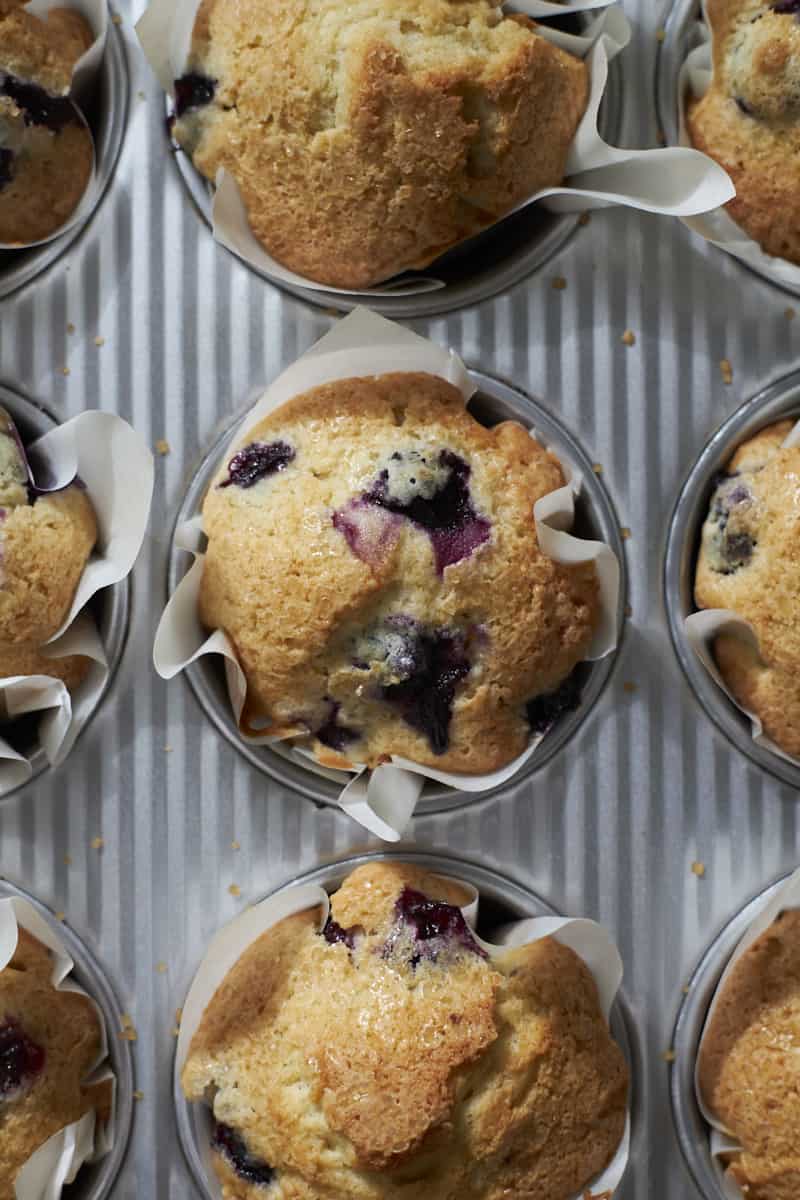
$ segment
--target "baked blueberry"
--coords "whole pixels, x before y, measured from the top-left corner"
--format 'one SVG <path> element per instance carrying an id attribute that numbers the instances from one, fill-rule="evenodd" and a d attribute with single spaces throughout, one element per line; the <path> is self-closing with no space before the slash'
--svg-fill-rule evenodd
<path id="1" fill-rule="evenodd" d="M 228 468 L 228 478 L 218 486 L 225 488 L 234 484 L 245 489 L 252 487 L 262 479 L 270 475 L 283 470 L 295 460 L 295 450 L 282 440 L 267 444 L 254 442 L 246 446 L 231 459 Z"/>
<path id="2" fill-rule="evenodd" d="M 186 112 L 206 106 L 212 102 L 216 93 L 217 81 L 198 73 L 188 73 L 174 81 L 175 109 L 175 115 L 179 118 Z"/>
<path id="3" fill-rule="evenodd" d="M 356 927 L 345 929 L 334 920 L 332 916 L 329 916 L 323 929 L 321 934 L 329 944 L 333 945 L 340 944 L 344 944 L 352 951 L 355 947 L 355 935 L 357 931 Z"/>
<path id="4" fill-rule="evenodd" d="M 428 630 L 414 624 L 404 631 L 398 640 L 400 644 L 388 650 L 388 661 L 396 667 L 400 676 L 397 681 L 381 686 L 381 698 L 396 708 L 410 726 L 425 735 L 434 754 L 441 755 L 447 751 L 450 741 L 449 730 L 456 687 L 470 673 L 471 663 L 467 657 L 463 634 L 446 630 Z"/>
<path id="5" fill-rule="evenodd" d="M 0 148 L 0 190 L 12 181 L 14 173 L 15 154 L 10 149 L 4 148 Z"/>
<path id="6" fill-rule="evenodd" d="M 73 103 L 66 97 L 54 96 L 38 85 L 7 75 L 0 82 L 0 94 L 10 98 L 22 113 L 26 124 L 44 126 L 55 134 L 68 125 L 80 124 L 79 118 Z"/>
<path id="7" fill-rule="evenodd" d="M 535 697 L 526 704 L 527 717 L 532 733 L 539 735 L 546 734 L 564 714 L 578 709 L 581 698 L 581 687 L 574 672 L 554 691 Z"/>
<path id="8" fill-rule="evenodd" d="M 343 752 L 347 746 L 358 739 L 358 732 L 339 723 L 338 716 L 341 706 L 335 702 L 331 702 L 331 711 L 324 724 L 315 730 L 315 735 L 321 743 L 338 752 Z"/>
<path id="9" fill-rule="evenodd" d="M 223 1155 L 239 1176 L 248 1183 L 266 1188 L 272 1184 L 276 1177 L 276 1171 L 266 1163 L 250 1154 L 242 1137 L 230 1127 L 220 1123 L 215 1123 L 212 1144 L 213 1148 Z"/>
<path id="10" fill-rule="evenodd" d="M 0 1026 L 0 1101 L 4 1100 L 26 1088 L 43 1069 L 45 1062 L 45 1051 L 28 1037 L 18 1022 L 7 1016 Z"/>

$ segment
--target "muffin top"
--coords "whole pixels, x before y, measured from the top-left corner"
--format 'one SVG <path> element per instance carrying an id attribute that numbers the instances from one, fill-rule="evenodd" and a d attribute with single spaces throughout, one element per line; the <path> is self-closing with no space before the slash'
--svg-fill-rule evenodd
<path id="1" fill-rule="evenodd" d="M 750 643 L 729 634 L 716 638 L 714 650 L 721 673 L 739 702 L 761 718 L 766 734 L 789 754 L 800 754 L 800 624 L 797 602 L 800 586 L 800 446 L 782 446 L 795 422 L 787 420 L 771 425 L 744 443 L 736 452 L 716 486 L 703 530 L 695 583 L 695 596 L 698 607 L 730 609 L 752 625 L 758 642 L 758 652 Z"/>
<path id="2" fill-rule="evenodd" d="M 731 215 L 768 253 L 800 263 L 800 11 L 797 0 L 778 0 L 772 4 L 759 0 L 707 0 L 707 14 L 713 37 L 713 80 L 704 98 L 689 104 L 687 123 L 694 144 L 717 160 L 731 175 L 738 195 L 728 206 Z"/>
<path id="3" fill-rule="evenodd" d="M 51 981 L 52 959 L 49 949 L 21 928 L 17 947 L 9 964 L 0 973 L 0 1161 L 0 1200 L 14 1200 L 16 1175 L 34 1152 L 53 1135 L 94 1108 L 100 1121 L 109 1119 L 111 1099 L 111 1082 L 85 1086 L 84 1081 L 100 1053 L 102 1038 L 97 1012 L 86 996 L 55 989 Z"/>
<path id="4" fill-rule="evenodd" d="M 698 1082 L 706 1107 L 742 1147 L 741 1152 L 728 1157 L 731 1174 L 750 1200 L 793 1200 L 800 1192 L 800 1155 L 797 1144 L 797 1093 L 800 1086 L 800 912 L 794 910 L 783 913 L 738 960 L 723 988 L 700 1047 Z"/>
<path id="5" fill-rule="evenodd" d="M 0 0 L 0 72 L 13 77 L 12 85 L 33 84 L 53 96 L 64 96 L 70 89 L 73 69 L 77 61 L 94 42 L 94 33 L 81 14 L 64 6 L 51 9 L 43 19 L 28 12 L 25 7 L 26 0 Z M 0 92 L 8 85 L 8 79 L 0 82 Z"/>
<path id="6" fill-rule="evenodd" d="M 457 907 L 469 899 L 460 886 L 401 863 L 377 863 L 356 869 L 333 896 L 330 917 L 322 931 L 315 911 L 285 919 L 254 942 L 236 963 L 212 999 L 193 1038 L 181 1080 L 189 1100 L 214 1099 L 213 1161 L 227 1200 L 260 1200 L 268 1183 L 274 1199 L 410 1200 L 424 1194 L 427 1200 L 496 1200 L 509 1195 L 535 1195 L 538 1200 L 569 1200 L 609 1163 L 624 1132 L 628 1076 L 622 1055 L 608 1033 L 591 973 L 573 952 L 549 938 L 488 960 Z"/>
<path id="7" fill-rule="evenodd" d="M 451 246 L 490 225 L 535 191 L 562 182 L 568 152 L 588 97 L 586 65 L 542 38 L 526 17 L 505 17 L 494 0 L 318 0 L 239 0 L 204 0 L 197 15 L 187 75 L 176 82 L 176 138 L 190 153 L 197 168 L 212 181 L 223 167 L 237 180 L 254 234 L 282 264 L 321 283 L 363 288 L 406 269 L 424 267 Z"/>
<path id="8" fill-rule="evenodd" d="M 479 773 L 501 766 L 523 751 L 533 730 L 544 731 L 559 712 L 579 699 L 569 673 L 586 655 L 600 611 L 595 565 L 563 566 L 539 550 L 533 513 L 534 502 L 564 483 L 559 463 L 516 422 L 485 429 L 465 409 L 462 393 L 436 376 L 409 373 L 338 381 L 300 395 L 261 421 L 226 458 L 206 496 L 202 515 L 208 542 L 200 599 L 201 618 L 208 629 L 222 628 L 233 642 L 248 682 L 243 728 L 299 740 L 328 765 L 377 764 L 391 754 L 450 770 Z"/>
<path id="9" fill-rule="evenodd" d="M 77 586 L 97 537 L 94 511 L 82 485 L 77 482 L 58 492 L 38 496 L 29 486 L 26 469 L 13 423 L 6 412 L 0 408 L 0 642 L 34 650 L 54 636 L 67 615 Z"/>

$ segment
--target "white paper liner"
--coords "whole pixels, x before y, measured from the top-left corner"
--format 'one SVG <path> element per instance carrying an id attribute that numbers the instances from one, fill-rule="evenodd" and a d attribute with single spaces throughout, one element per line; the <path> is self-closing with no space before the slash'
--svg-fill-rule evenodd
<path id="1" fill-rule="evenodd" d="M 66 0 L 65 4 L 55 3 L 51 0 L 31 0 L 23 7 L 34 16 L 43 17 L 53 8 L 66 6 L 80 13 L 87 21 L 96 35 L 93 43 L 78 60 L 73 70 L 69 95 L 84 126 L 92 139 L 94 155 L 94 139 L 80 107 L 81 102 L 86 98 L 103 57 L 107 38 L 108 22 L 108 9 L 106 0 Z M 95 161 L 93 161 L 92 171 L 85 190 L 80 202 L 67 219 L 60 227 L 46 237 L 33 242 L 19 243 L 0 243 L 0 250 L 12 250 L 27 249 L 46 244 L 60 237 L 71 228 L 88 218 L 96 203 L 98 184 Z"/>
<path id="2" fill-rule="evenodd" d="M 706 609 L 692 613 L 684 619 L 684 627 L 688 643 L 717 685 L 735 707 L 746 716 L 750 723 L 752 739 L 755 743 L 786 761 L 800 768 L 800 759 L 786 752 L 764 733 L 762 723 L 757 714 L 740 704 L 725 682 L 714 658 L 713 647 L 715 638 L 725 633 L 736 636 L 758 650 L 758 639 L 751 624 L 733 611 L 722 609 Z M 800 421 L 798 421 L 782 444 L 787 447 L 800 445 Z"/>
<path id="3" fill-rule="evenodd" d="M 108 1063 L 107 1031 L 102 1012 L 92 997 L 88 996 L 95 1010 L 101 1028 L 101 1047 L 83 1083 L 92 1084 L 112 1080 L 112 1106 L 109 1120 L 101 1125 L 97 1124 L 94 1110 L 56 1133 L 36 1151 L 22 1168 L 15 1180 L 15 1200 L 59 1200 L 63 1186 L 72 1182 L 83 1164 L 98 1161 L 113 1148 L 115 1133 L 114 1105 L 115 1077 Z M 71 977 L 74 964 L 63 942 L 53 928 L 26 900 L 19 898 L 0 899 L 0 973 L 9 964 L 16 949 L 20 928 L 24 929 L 50 949 L 53 954 L 52 983 L 57 990 L 83 995 L 88 995 Z"/>
<path id="4" fill-rule="evenodd" d="M 476 389 L 458 356 L 365 309 L 356 309 L 271 384 L 234 432 L 222 458 L 265 416 L 296 395 L 332 380 L 397 372 L 425 372 L 438 375 L 460 389 L 466 404 Z M 328 778 L 341 779 L 344 788 L 338 799 L 342 809 L 377 837 L 398 842 L 410 821 L 427 778 L 459 790 L 476 793 L 493 789 L 512 777 L 534 753 L 542 735 L 532 737 L 528 748 L 510 764 L 490 774 L 468 775 L 442 771 L 398 758 L 369 772 L 324 771 Z M 238 727 L 246 692 L 246 679 L 229 638 L 219 629 L 209 636 L 199 622 L 198 603 L 204 561 L 202 521 L 199 515 L 176 529 L 175 545 L 192 553 L 196 560 L 165 607 L 155 639 L 154 664 L 161 677 L 169 679 L 208 653 L 224 656 L 227 684 L 234 718 Z M 605 543 L 575 538 L 568 532 L 573 524 L 575 495 L 580 491 L 581 478 L 563 463 L 568 483 L 538 501 L 533 508 L 540 548 L 555 561 L 573 564 L 594 562 L 600 586 L 601 614 L 586 660 L 600 660 L 616 648 L 620 566 L 612 550 Z M 296 763 L 314 771 L 317 762 L 309 752 L 293 748 L 289 754 Z M 249 743 L 277 745 L 275 737 L 245 737 Z"/>
<path id="5" fill-rule="evenodd" d="M 316 907 L 320 909 L 319 930 L 323 928 L 330 911 L 330 900 L 324 889 L 317 885 L 291 885 L 242 913 L 215 935 L 194 978 L 183 1006 L 175 1062 L 176 1092 L 191 1042 L 206 1008 L 225 977 L 248 947 L 259 937 L 285 918 Z M 623 977 L 622 960 L 615 944 L 605 928 L 591 920 L 556 917 L 534 917 L 515 922 L 502 929 L 494 945 L 474 936 L 490 958 L 506 949 L 532 943 L 549 936 L 573 950 L 589 968 L 597 986 L 601 1009 L 606 1023 Z M 629 1155 L 631 1124 L 629 1110 L 623 1137 L 611 1162 L 574 1200 L 614 1193 L 625 1171 Z M 210 1165 L 210 1110 L 206 1110 L 206 1127 L 200 1126 L 206 1152 L 207 1182 L 210 1193 L 221 1200 L 222 1192 Z M 473 931 L 477 923 L 479 894 L 471 884 L 458 880 L 471 894 L 471 899 L 461 910 Z"/>
<path id="6" fill-rule="evenodd" d="M 724 208 L 718 207 L 713 210 L 684 218 L 686 225 L 706 240 L 726 251 L 758 272 L 778 283 L 800 291 L 800 266 L 783 259 L 768 254 L 735 222 Z M 689 42 L 691 49 L 681 68 L 678 85 L 679 123 L 679 138 L 681 146 L 692 146 L 686 122 L 686 98 L 688 94 L 699 100 L 707 92 L 713 76 L 712 33 L 706 19 L 706 5 L 702 0 L 701 17 L 692 27 Z"/>
<path id="7" fill-rule="evenodd" d="M 581 0 L 564 6 L 543 0 L 515 0 L 508 9 L 542 17 L 603 9 L 581 36 L 570 35 L 543 25 L 537 31 L 563 49 L 587 61 L 590 75 L 590 99 L 569 154 L 565 185 L 541 190 L 516 207 L 515 212 L 543 199 L 548 208 L 564 213 L 618 204 L 664 215 L 686 216 L 716 208 L 735 194 L 727 174 L 713 160 L 693 149 L 617 150 L 603 141 L 597 129 L 598 112 L 607 83 L 609 62 L 629 43 L 631 29 L 621 9 L 602 0 Z M 226 171 L 219 170 L 212 205 L 213 237 L 243 260 L 272 279 L 291 286 L 347 296 L 393 295 L 400 296 L 420 294 L 444 287 L 442 280 L 410 274 L 364 289 L 337 288 L 311 280 L 286 268 L 268 253 L 251 231 L 237 182 Z M 186 72 L 199 0 L 152 0 L 136 28 L 144 52 L 165 91 L 171 94 L 174 81 Z"/>
<path id="8" fill-rule="evenodd" d="M 0 679 L 0 716 L 12 719 L 27 713 L 42 712 L 38 730 L 40 744 L 52 767 L 64 761 L 86 721 L 92 714 L 108 678 L 107 658 L 94 620 L 84 608 L 97 592 L 123 580 L 132 568 L 144 540 L 149 514 L 154 474 L 152 454 L 135 431 L 120 416 L 101 412 L 86 412 L 46 433 L 28 448 L 38 467 L 46 465 L 56 482 L 67 483 L 79 475 L 93 504 L 98 528 L 98 543 L 83 573 L 66 620 L 41 653 L 55 659 L 71 655 L 84 655 L 92 660 L 87 676 L 71 695 L 61 680 L 45 676 L 28 676 Z M 0 737 L 0 797 L 31 778 L 33 764 Z"/>
<path id="9" fill-rule="evenodd" d="M 755 919 L 737 945 L 721 976 L 707 1014 L 698 1048 L 698 1060 L 695 1068 L 694 1083 L 697 1102 L 704 1119 L 710 1127 L 709 1143 L 714 1166 L 725 1200 L 746 1200 L 745 1194 L 725 1168 L 721 1158 L 728 1154 L 741 1152 L 743 1148 L 704 1103 L 699 1083 L 699 1051 L 726 983 L 740 958 L 776 920 L 782 912 L 800 908 L 800 869 L 789 877 Z"/>

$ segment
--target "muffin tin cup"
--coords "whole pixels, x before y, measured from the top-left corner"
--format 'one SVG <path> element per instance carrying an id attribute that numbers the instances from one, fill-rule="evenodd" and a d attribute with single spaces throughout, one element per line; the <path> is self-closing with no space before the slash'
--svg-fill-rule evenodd
<path id="1" fill-rule="evenodd" d="M 684 482 L 670 520 L 664 564 L 663 579 L 666 612 L 671 638 L 681 667 L 700 705 L 733 745 L 762 768 L 796 789 L 800 788 L 800 765 L 793 759 L 781 756 L 754 739 L 750 719 L 720 688 L 693 649 L 684 624 L 686 617 L 697 610 L 693 599 L 695 567 L 702 526 L 707 515 L 715 477 L 729 460 L 739 445 L 764 427 L 787 417 L 800 417 L 800 372 L 793 372 L 765 389 L 743 404 L 720 428 L 709 441 Z"/>
<path id="2" fill-rule="evenodd" d="M 592 205 L 573 203 L 567 212 L 556 213 L 536 204 L 521 208 L 482 233 L 457 246 L 423 271 L 406 273 L 363 293 L 331 290 L 309 284 L 270 259 L 250 233 L 236 183 L 226 174 L 221 181 L 220 206 L 225 211 L 219 240 L 264 279 L 311 303 L 345 312 L 364 302 L 385 315 L 401 319 L 442 313 L 479 302 L 508 289 L 539 268 L 563 247 L 580 222 L 576 210 Z M 155 24 L 162 5 L 167 8 L 166 0 L 151 1 L 147 17 L 138 28 L 146 53 L 166 90 L 177 69 L 174 45 L 189 40 L 181 27 L 170 44 L 174 53 L 165 53 L 162 23 Z M 214 228 L 214 189 L 193 165 L 189 156 L 174 146 L 175 162 L 192 201 L 209 228 Z M 600 131 L 602 138 L 617 141 L 621 126 L 620 81 L 614 65 L 600 113 Z M 627 40 L 627 30 L 619 12 L 607 22 L 612 34 L 608 44 L 618 49 L 615 37 Z M 567 20 L 585 20 L 578 11 L 571 13 Z M 588 14 L 586 19 L 604 21 L 604 15 Z M 168 98 L 166 113 L 171 114 L 171 104 Z M 580 173 L 580 162 L 572 168 Z"/>
<path id="3" fill-rule="evenodd" d="M 691 977 L 677 1015 L 671 1046 L 675 1055 L 670 1074 L 670 1095 L 673 1119 L 678 1142 L 688 1171 L 704 1200 L 743 1200 L 743 1193 L 732 1180 L 725 1178 L 712 1153 L 711 1142 L 712 1129 L 698 1102 L 695 1079 L 698 1053 L 706 1023 L 723 976 L 734 960 L 740 943 L 769 906 L 776 905 L 791 883 L 797 888 L 797 874 L 783 876 L 752 898 L 733 916 L 712 941 Z M 793 900 L 785 907 L 797 907 Z M 775 911 L 767 925 L 778 915 Z"/>
<path id="4" fill-rule="evenodd" d="M 108 691 L 124 650 L 127 634 L 130 598 L 127 573 L 116 582 L 93 591 L 78 615 L 69 618 L 69 629 L 83 638 L 78 653 L 97 653 L 105 662 L 97 661 L 86 680 L 76 689 L 72 723 L 62 739 L 65 756 L 71 751 L 75 740 L 91 721 Z M 32 709 L 0 725 L 0 738 L 30 765 L 30 773 L 21 770 L 16 780 L 10 773 L 4 786 L 2 779 L 2 767 L 8 768 L 13 760 L 0 758 L 0 804 L 53 765 L 40 741 L 37 727 L 45 712 L 33 705 Z M 0 385 L 0 404 L 7 410 L 17 426 L 23 442 L 27 445 L 61 424 L 48 409 Z M 125 555 L 122 547 L 118 546 L 119 554 L 105 563 L 105 570 L 115 561 L 118 575 Z M 113 422 L 117 437 L 124 423 L 103 413 L 103 420 Z M 127 431 L 126 454 L 130 451 L 136 435 L 125 425 Z M 143 496 L 147 485 L 146 477 L 139 482 Z M 99 637 L 100 646 L 91 649 Z M 73 609 L 79 601 L 76 594 Z"/>
<path id="5" fill-rule="evenodd" d="M 660 125 L 667 144 L 673 146 L 690 146 L 691 142 L 683 118 L 684 100 L 689 84 L 690 74 L 706 69 L 697 66 L 701 46 L 710 44 L 710 34 L 703 19 L 703 0 L 675 0 L 664 24 L 664 37 L 660 44 L 656 68 L 656 101 Z M 712 211 L 685 219 L 687 226 L 694 232 L 732 256 L 759 276 L 793 294 L 800 296 L 800 266 L 768 254 L 736 224 L 721 206 Z"/>
<path id="6" fill-rule="evenodd" d="M 21 248 L 0 247 L 0 300 L 28 283 L 58 260 L 78 239 L 96 212 L 111 180 L 121 148 L 127 119 L 129 96 L 129 82 L 123 37 L 115 24 L 109 20 L 102 57 L 90 80 L 79 78 L 77 83 L 81 112 L 87 123 L 94 142 L 95 166 L 92 180 L 79 207 L 69 219 L 64 229 L 42 243 Z"/>
<path id="7" fill-rule="evenodd" d="M 315 886 L 332 893 L 354 869 L 365 864 L 378 861 L 407 862 L 439 875 L 463 882 L 475 889 L 479 902 L 476 932 L 485 941 L 490 942 L 497 932 L 515 922 L 533 917 L 564 919 L 555 909 L 533 891 L 496 871 L 472 862 L 444 854 L 397 851 L 364 853 L 312 869 L 269 892 L 263 899 L 287 895 L 290 903 L 292 891 L 297 888 Z M 211 1168 L 209 1151 L 211 1124 L 210 1110 L 202 1104 L 189 1103 L 184 1096 L 180 1082 L 180 1045 L 176 1054 L 173 1078 L 173 1092 L 179 1140 L 193 1181 L 205 1200 L 220 1200 L 220 1191 Z M 603 1184 L 614 1191 L 636 1145 L 640 1121 L 638 1107 L 637 1082 L 640 1071 L 640 1051 L 637 1031 L 621 989 L 617 989 L 611 1008 L 609 1022 L 611 1033 L 623 1052 L 630 1072 L 629 1119 L 625 1142 L 620 1151 L 620 1169 L 615 1179 Z M 233 966 L 241 951 L 230 953 L 224 963 L 221 948 L 223 928 L 216 943 L 222 975 Z M 248 929 L 248 942 L 258 934 Z M 598 1180 L 588 1191 L 597 1191 Z"/>
<path id="8" fill-rule="evenodd" d="M 67 982 L 73 980 L 97 1005 L 105 1026 L 108 1046 L 107 1062 L 115 1078 L 114 1102 L 108 1152 L 94 1162 L 87 1162 L 80 1169 L 75 1180 L 64 1194 L 72 1200 L 105 1200 L 110 1195 L 127 1150 L 133 1120 L 133 1072 L 129 1043 L 118 1036 L 122 1027 L 122 1013 L 113 988 L 98 961 L 82 940 L 66 925 L 58 921 L 49 909 L 27 892 L 0 877 L 0 899 L 24 900 L 50 928 L 75 964 Z M 55 1200 L 61 1189 L 54 1193 L 47 1191 L 48 1200 Z"/>
<path id="9" fill-rule="evenodd" d="M 469 374 L 478 391 L 469 404 L 470 412 L 488 426 L 510 418 L 534 430 L 539 440 L 582 476 L 582 489 L 576 499 L 573 532 L 579 538 L 605 543 L 617 559 L 620 575 L 616 612 L 613 619 L 617 650 L 623 630 L 626 587 L 623 542 L 611 502 L 588 457 L 569 433 L 541 404 L 501 381 L 474 370 Z M 261 745 L 243 738 L 236 724 L 220 655 L 206 653 L 183 667 L 190 685 L 204 712 L 218 729 L 260 772 L 317 803 L 339 807 L 344 773 L 329 771 L 308 759 L 308 766 L 300 765 L 297 755 L 279 743 Z M 581 700 L 577 708 L 559 719 L 514 776 L 482 791 L 464 792 L 428 778 L 413 812 L 420 817 L 481 801 L 515 787 L 550 760 L 569 741 L 597 701 L 612 672 L 616 655 L 614 651 L 601 658 L 580 664 Z M 187 555 L 176 539 L 175 532 L 198 516 L 204 497 L 232 435 L 241 421 L 241 413 L 223 429 L 200 463 L 179 508 L 175 522 L 168 565 L 168 596 L 173 596 L 188 568 Z"/>

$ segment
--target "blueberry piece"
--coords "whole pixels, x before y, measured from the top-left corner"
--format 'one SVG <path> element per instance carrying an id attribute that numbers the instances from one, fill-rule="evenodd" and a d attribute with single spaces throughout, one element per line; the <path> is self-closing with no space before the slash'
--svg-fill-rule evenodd
<path id="1" fill-rule="evenodd" d="M 800 0 L 776 0 L 772 5 L 772 11 L 778 14 L 795 14 L 800 16 Z"/>
<path id="2" fill-rule="evenodd" d="M 756 543 L 752 537 L 744 531 L 736 533 L 726 533 L 723 540 L 722 553 L 728 569 L 722 573 L 730 574 L 734 573 L 742 567 L 748 564 L 752 556 Z"/>
<path id="3" fill-rule="evenodd" d="M 316 738 L 323 744 L 338 752 L 342 752 L 352 742 L 358 740 L 359 734 L 354 730 L 338 723 L 338 714 L 340 710 L 340 704 L 332 702 L 331 711 L 324 724 L 316 729 L 315 734 Z"/>
<path id="4" fill-rule="evenodd" d="M 384 957 L 389 957 L 402 942 L 404 932 L 411 933 L 414 949 L 409 961 L 415 968 L 423 958 L 435 962 L 442 951 L 457 946 L 485 959 L 487 954 L 477 943 L 460 909 L 456 906 L 439 901 L 434 901 L 412 888 L 405 887 L 396 901 L 395 912 L 397 923 L 384 948 Z"/>
<path id="5" fill-rule="evenodd" d="M 232 1127 L 216 1122 L 212 1139 L 212 1147 L 226 1158 L 240 1178 L 251 1184 L 264 1187 L 270 1186 L 276 1178 L 276 1171 L 266 1163 L 250 1154 L 242 1137 Z"/>
<path id="6" fill-rule="evenodd" d="M 229 477 L 218 486 L 224 488 L 234 484 L 242 488 L 250 488 L 262 479 L 272 474 L 283 470 L 294 461 L 296 454 L 294 449 L 282 440 L 268 444 L 255 442 L 246 446 L 233 457 L 228 465 Z"/>
<path id="7" fill-rule="evenodd" d="M 181 117 L 185 112 L 206 106 L 212 102 L 216 93 L 217 81 L 198 73 L 188 73 L 174 81 L 175 109 L 176 117 Z"/>
<path id="8" fill-rule="evenodd" d="M 565 713 L 576 710 L 581 701 L 581 687 L 574 672 L 554 691 L 533 698 L 526 706 L 528 723 L 534 735 L 543 735 L 548 732 Z"/>
<path id="9" fill-rule="evenodd" d="M 8 96 L 22 112 L 26 125 L 34 125 L 43 126 L 56 133 L 69 124 L 80 124 L 76 110 L 68 98 L 53 96 L 37 85 L 22 81 L 8 74 L 0 82 L 0 95 Z"/>
<path id="10" fill-rule="evenodd" d="M 749 116 L 753 116 L 754 112 L 749 103 L 739 96 L 735 96 L 735 101 L 738 107 L 743 114 Z"/>
<path id="11" fill-rule="evenodd" d="M 352 951 L 355 947 L 355 935 L 358 927 L 353 927 L 349 929 L 345 929 L 334 920 L 330 915 L 321 933 L 321 934 L 329 944 L 333 945 L 340 944 L 346 945 L 348 949 Z"/>
<path id="12" fill-rule="evenodd" d="M 0 191 L 14 179 L 15 155 L 9 148 L 0 148 Z"/>
<path id="13" fill-rule="evenodd" d="M 428 632 L 420 629 L 408 631 L 409 646 L 403 657 L 403 670 L 408 672 L 401 681 L 380 687 L 381 698 L 397 709 L 404 720 L 412 727 L 426 736 L 434 754 L 443 755 L 449 747 L 449 729 L 456 687 L 469 673 L 471 667 L 462 636 L 445 630 Z"/>
<path id="14" fill-rule="evenodd" d="M 43 1070 L 45 1061 L 45 1051 L 28 1037 L 17 1022 L 8 1016 L 0 1025 L 0 1101 L 18 1091 Z"/>

